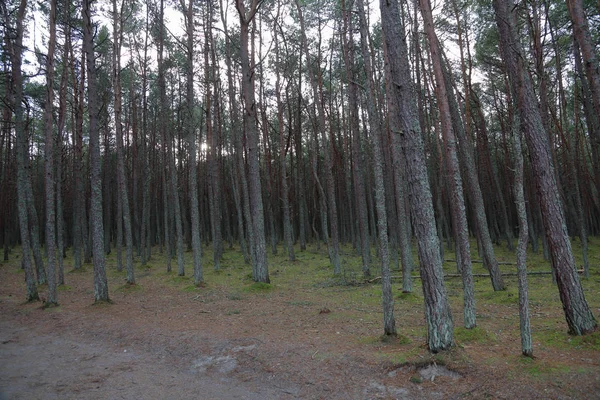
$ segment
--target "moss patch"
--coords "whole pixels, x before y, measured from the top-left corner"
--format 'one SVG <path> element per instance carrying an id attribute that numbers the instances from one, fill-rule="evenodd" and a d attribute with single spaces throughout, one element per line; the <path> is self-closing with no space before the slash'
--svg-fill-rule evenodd
<path id="1" fill-rule="evenodd" d="M 485 330 L 479 327 L 476 327 L 471 329 L 467 329 L 463 327 L 456 327 L 454 333 L 455 340 L 459 343 L 473 343 L 490 344 L 496 342 L 497 340 L 496 336 L 492 333 Z"/>
<path id="2" fill-rule="evenodd" d="M 250 285 L 244 288 L 244 291 L 252 293 L 262 293 L 269 292 L 274 289 L 272 285 L 268 283 L 259 282 L 255 282 Z"/>

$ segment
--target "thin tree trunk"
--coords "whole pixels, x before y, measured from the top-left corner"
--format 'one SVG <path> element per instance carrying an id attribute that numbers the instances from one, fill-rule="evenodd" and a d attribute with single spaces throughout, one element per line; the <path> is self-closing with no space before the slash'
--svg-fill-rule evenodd
<path id="1" fill-rule="evenodd" d="M 277 115 L 279 134 L 280 177 L 281 181 L 281 197 L 283 213 L 284 246 L 286 247 L 289 261 L 295 261 L 295 256 L 293 244 L 293 235 L 290 211 L 286 155 L 287 151 L 287 141 L 285 137 L 284 120 L 284 105 L 281 98 L 281 80 L 279 68 L 276 68 L 276 80 L 275 91 L 277 103 Z M 274 18 L 274 33 L 276 65 L 280 65 L 280 56 L 279 41 L 277 31 L 278 18 Z M 278 0 L 277 9 L 279 15 L 281 3 Z"/>
<path id="2" fill-rule="evenodd" d="M 23 84 L 21 68 L 22 64 L 23 32 L 23 26 L 27 5 L 27 0 L 21 0 L 17 9 L 16 26 L 14 38 L 6 37 L 12 66 L 12 88 L 11 99 L 14 112 L 15 120 L 17 177 L 17 193 L 19 224 L 21 238 L 22 258 L 22 266 L 25 272 L 26 292 L 26 298 L 28 302 L 38 301 L 39 299 L 31 257 L 31 250 L 26 188 L 27 174 L 25 161 L 28 156 L 27 134 L 25 128 L 23 109 Z M 3 2 L 0 6 L 2 10 L 6 27 L 11 26 L 9 12 L 7 4 Z"/>
<path id="3" fill-rule="evenodd" d="M 463 169 L 466 173 L 466 186 L 474 213 L 477 233 L 481 243 L 482 256 L 484 260 L 484 264 L 490 273 L 492 284 L 495 291 L 505 290 L 505 286 L 499 269 L 488 227 L 486 212 L 481 189 L 477 174 L 477 168 L 474 160 L 470 138 L 465 130 L 455 95 L 454 95 L 447 64 L 443 64 L 444 78 L 447 91 L 447 97 L 451 115 L 453 130 L 458 137 L 459 142 L 457 146 L 461 160 L 465 164 Z"/>
<path id="4" fill-rule="evenodd" d="M 125 161 L 123 151 L 122 102 L 120 67 L 121 44 L 123 39 L 121 18 L 122 10 L 117 10 L 117 0 L 112 0 L 113 14 L 113 65 L 112 78 L 114 93 L 114 107 L 116 134 L 117 169 L 118 192 L 120 208 L 118 223 L 119 231 L 124 227 L 126 251 L 126 268 L 127 276 L 126 281 L 128 285 L 135 285 L 135 279 L 133 263 L 133 238 L 127 182 L 125 170 Z"/>
<path id="5" fill-rule="evenodd" d="M 47 256 L 48 297 L 45 305 L 52 307 L 58 305 L 56 276 L 56 199 L 55 164 L 55 139 L 53 125 L 54 78 L 54 55 L 56 44 L 56 0 L 51 0 L 49 14 L 49 32 L 48 51 L 46 61 L 46 100 L 44 112 L 45 138 L 45 208 L 46 212 L 45 235 L 45 240 Z"/>
<path id="6" fill-rule="evenodd" d="M 522 148 L 520 136 L 520 125 L 517 112 L 515 114 L 513 124 L 513 151 L 514 173 L 514 188 L 519 226 L 519 234 L 517 250 L 517 260 L 519 303 L 520 327 L 522 354 L 528 357 L 533 357 L 533 350 L 529 310 L 528 289 L 526 261 L 527 254 L 526 253 L 529 233 L 525 200 L 523 188 L 524 184 L 523 159 Z"/>
<path id="7" fill-rule="evenodd" d="M 91 192 L 91 211 L 94 278 L 94 294 L 96 303 L 109 301 L 108 286 L 105 267 L 104 238 L 102 211 L 102 187 L 100 146 L 98 124 L 98 102 L 95 59 L 93 37 L 93 30 L 91 18 L 90 0 L 83 0 L 82 12 L 83 16 L 83 51 L 86 53 L 88 88 L 89 132 Z"/>
<path id="8" fill-rule="evenodd" d="M 352 32 L 352 19 L 348 14 L 344 0 L 342 0 L 343 17 L 344 23 L 342 34 L 342 44 L 344 55 L 346 76 L 348 88 L 349 123 L 348 128 L 351 137 L 352 157 L 352 173 L 354 188 L 354 193 L 358 222 L 358 229 L 360 237 L 360 253 L 362 257 L 362 271 L 365 278 L 371 276 L 370 268 L 371 256 L 370 249 L 371 245 L 369 236 L 368 213 L 365 189 L 365 181 L 363 170 L 364 168 L 368 174 L 369 169 L 363 167 L 368 164 L 364 161 L 365 155 L 361 145 L 361 131 L 359 122 L 358 107 L 358 89 L 354 70 L 354 44 Z M 379 134 L 372 142 L 381 140 Z M 364 59 L 370 62 L 370 59 Z"/>
<path id="9" fill-rule="evenodd" d="M 460 269 L 463 276 L 464 304 L 464 326 L 468 329 L 474 328 L 476 324 L 474 289 L 467 222 L 462 187 L 462 179 L 460 175 L 460 168 L 458 162 L 456 137 L 453 129 L 446 85 L 442 65 L 443 61 L 437 37 L 434 30 L 431 6 L 428 0 L 420 0 L 420 6 L 431 51 L 432 60 L 436 83 L 436 95 L 440 116 L 446 156 L 446 165 L 450 179 L 449 185 L 451 196 L 450 202 L 454 229 L 458 241 L 457 246 L 460 253 L 461 264 Z M 491 246 L 491 239 L 489 245 Z"/>
<path id="10" fill-rule="evenodd" d="M 194 113 L 194 66 L 193 62 L 194 50 L 194 0 L 189 0 L 187 5 L 181 0 L 181 5 L 184 12 L 186 32 L 186 112 L 186 132 L 189 148 L 189 178 L 191 229 L 193 258 L 194 284 L 199 285 L 204 282 L 202 264 L 202 250 L 200 232 L 200 222 L 198 198 L 197 153 Z"/>
<path id="11" fill-rule="evenodd" d="M 251 224 L 251 217 L 249 203 L 248 185 L 247 183 L 243 156 L 243 149 L 241 137 L 241 127 L 238 111 L 238 106 L 235 100 L 236 98 L 233 80 L 233 71 L 230 46 L 230 36 L 226 34 L 225 59 L 227 71 L 229 107 L 231 111 L 231 128 L 233 132 L 233 145 L 234 149 L 233 153 L 234 163 L 232 167 L 235 188 L 234 189 L 234 195 L 237 188 L 236 206 L 238 209 L 238 225 L 240 246 L 243 253 L 245 262 L 254 264 L 254 248 L 253 235 L 247 235 L 246 230 L 250 231 Z M 222 0 L 220 0 L 220 6 L 221 20 L 225 31 L 228 32 L 227 25 L 227 21 Z M 244 219 L 246 222 L 246 229 L 244 226 Z"/>
<path id="12" fill-rule="evenodd" d="M 316 103 L 318 113 L 317 116 L 318 131 L 321 135 L 321 139 L 324 147 L 323 158 L 326 182 L 327 202 L 329 213 L 329 223 L 331 230 L 331 239 L 328 243 L 330 260 L 334 268 L 334 274 L 341 274 L 341 264 L 339 244 L 338 217 L 334 181 L 331 158 L 333 146 L 333 142 L 327 138 L 326 131 L 326 126 L 325 113 L 322 96 L 320 94 L 318 89 L 321 78 L 320 73 L 317 77 L 313 71 L 311 59 L 306 36 L 303 16 L 301 7 L 299 1 L 296 0 L 296 6 L 300 25 L 302 46 L 304 50 L 311 82 L 313 96 Z M 328 227 L 326 224 L 323 228 L 324 233 L 328 230 Z"/>
<path id="13" fill-rule="evenodd" d="M 522 124 L 530 154 L 534 178 L 539 196 L 541 210 L 552 263 L 556 276 L 559 292 L 570 333 L 579 335 L 594 331 L 597 325 L 585 298 L 582 286 L 575 269 L 575 263 L 565 223 L 562 205 L 560 200 L 547 137 L 529 76 L 526 72 L 523 57 L 515 29 L 515 10 L 512 0 L 506 2 L 494 0 L 493 3 L 500 35 L 501 52 L 508 72 L 511 85 L 516 96 Z"/>
<path id="14" fill-rule="evenodd" d="M 249 25 L 252 21 L 258 9 L 260 2 L 256 0 L 251 1 L 250 7 L 247 11 L 243 0 L 236 0 L 236 7 L 240 18 L 241 40 L 241 47 L 240 51 L 242 71 L 242 93 L 244 100 L 244 125 L 246 132 L 248 156 L 248 181 L 250 206 L 252 213 L 252 227 L 251 231 L 254 243 L 253 280 L 257 282 L 270 283 L 269 279 L 265 239 L 264 212 L 260 176 L 258 128 L 257 124 L 254 79 L 254 65 L 250 65 L 249 40 Z"/>

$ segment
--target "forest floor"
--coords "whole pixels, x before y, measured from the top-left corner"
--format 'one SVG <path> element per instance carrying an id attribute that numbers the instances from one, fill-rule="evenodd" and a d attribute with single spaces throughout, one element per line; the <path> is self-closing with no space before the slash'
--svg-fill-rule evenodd
<path id="1" fill-rule="evenodd" d="M 115 271 L 114 252 L 107 261 L 111 304 L 93 305 L 92 266 L 66 273 L 66 284 L 59 289 L 59 308 L 42 309 L 42 303 L 24 304 L 25 288 L 17 249 L 0 268 L 0 399 L 333 399 L 447 399 L 451 398 L 534 399 L 600 398 L 600 331 L 584 337 L 569 336 L 557 292 L 550 275 L 530 275 L 530 295 L 535 359 L 521 357 L 516 277 L 506 277 L 508 290 L 494 293 L 488 278 L 476 277 L 477 329 L 462 329 L 462 294 L 460 278 L 446 279 L 454 319 L 456 347 L 451 351 L 434 354 L 427 352 L 422 292 L 419 279 L 414 280 L 414 294 L 402 294 L 400 282 L 394 282 L 398 339 L 382 340 L 381 289 L 377 283 L 365 283 L 360 274 L 359 258 L 346 248 L 343 277 L 332 277 L 324 249 L 297 252 L 297 262 L 288 262 L 283 255 L 269 256 L 272 285 L 254 284 L 249 277 L 250 269 L 233 249 L 225 252 L 220 271 L 212 271 L 210 248 L 204 252 L 205 287 L 195 288 L 189 278 L 166 272 L 164 259 L 156 252 L 147 267 L 136 266 L 137 286 L 124 286 L 124 273 Z M 596 317 L 600 317 L 600 240 L 591 239 L 591 278 L 583 281 L 587 299 Z M 548 271 L 550 266 L 538 255 L 529 256 L 529 270 Z M 498 248 L 499 258 L 512 262 L 513 255 Z M 446 274 L 456 272 L 452 263 L 445 263 Z M 503 272 L 514 272 L 514 266 L 502 265 Z M 475 273 L 484 273 L 480 264 L 474 264 Z M 66 271 L 71 269 L 70 259 L 65 260 Z M 40 286 L 40 294 L 45 297 L 46 287 Z"/>

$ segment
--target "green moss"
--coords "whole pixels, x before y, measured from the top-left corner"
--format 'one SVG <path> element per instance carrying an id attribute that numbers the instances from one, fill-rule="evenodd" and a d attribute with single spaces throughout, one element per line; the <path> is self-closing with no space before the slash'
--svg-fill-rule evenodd
<path id="1" fill-rule="evenodd" d="M 560 330 L 552 328 L 548 328 L 532 332 L 535 341 L 539 341 L 542 346 L 560 348 L 571 347 L 581 349 L 586 349 L 600 351 L 600 330 L 583 336 L 573 336 L 568 334 L 565 326 L 565 330 Z"/>
<path id="2" fill-rule="evenodd" d="M 497 304 L 508 305 L 514 305 L 518 304 L 518 294 L 515 290 L 498 291 L 494 291 L 489 287 L 485 292 L 481 294 L 482 299 L 486 300 L 486 302 Z"/>
<path id="3" fill-rule="evenodd" d="M 181 290 L 182 290 L 185 292 L 191 292 L 193 293 L 198 292 L 203 290 L 204 286 L 202 285 L 197 285 L 191 284 L 193 285 L 188 285 L 182 288 Z"/>
<path id="4" fill-rule="evenodd" d="M 554 375 L 561 375 L 570 372 L 570 367 L 564 365 L 556 364 L 549 364 L 545 361 L 541 359 L 534 359 L 527 357 L 520 357 L 518 362 L 520 363 L 520 370 L 534 377 L 540 378 L 549 376 Z"/>
<path id="5" fill-rule="evenodd" d="M 571 345 L 579 347 L 580 346 L 589 349 L 600 351 L 600 331 L 595 331 L 595 332 L 581 336 L 574 336 L 576 337 L 571 336 L 570 339 Z"/>
<path id="6" fill-rule="evenodd" d="M 423 298 L 418 296 L 413 292 L 407 292 L 409 293 L 404 292 L 400 292 L 396 297 L 397 299 L 401 301 L 405 301 L 411 303 L 416 303 L 420 304 L 423 302 Z"/>
<path id="7" fill-rule="evenodd" d="M 187 283 L 189 282 L 191 278 L 188 276 L 181 276 L 175 275 L 177 276 L 172 276 L 169 283 L 177 285 L 183 283 Z"/>
<path id="8" fill-rule="evenodd" d="M 273 286 L 272 285 L 268 283 L 259 282 L 255 282 L 243 289 L 247 292 L 254 293 L 264 293 L 273 290 Z"/>
<path id="9" fill-rule="evenodd" d="M 57 288 L 58 291 L 68 291 L 72 290 L 72 287 L 68 285 L 64 284 L 63 285 L 59 285 Z"/>
<path id="10" fill-rule="evenodd" d="M 454 333 L 455 340 L 459 343 L 473 343 L 490 344 L 496 342 L 497 340 L 496 336 L 492 333 L 485 330 L 479 327 L 476 327 L 471 329 L 467 329 L 463 327 L 456 327 Z"/>

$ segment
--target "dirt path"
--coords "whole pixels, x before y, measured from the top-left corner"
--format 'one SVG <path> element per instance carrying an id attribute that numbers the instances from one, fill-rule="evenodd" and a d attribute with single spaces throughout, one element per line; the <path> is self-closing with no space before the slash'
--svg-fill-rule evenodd
<path id="1" fill-rule="evenodd" d="M 90 294 L 88 276 L 69 275 L 69 289 L 60 293 L 61 305 L 58 309 L 43 310 L 40 303 L 22 304 L 23 287 L 16 272 L 2 267 L 0 279 L 7 284 L 0 292 L 0 399 L 120 399 L 401 399 L 424 398 L 423 388 L 416 385 L 410 389 L 386 383 L 387 371 L 355 342 L 346 340 L 346 332 L 354 327 L 345 321 L 343 325 L 312 307 L 289 307 L 290 299 L 282 293 L 271 296 L 246 296 L 241 299 L 209 289 L 200 295 L 187 293 L 155 279 L 142 280 L 144 293 L 112 292 L 113 304 L 96 306 L 83 302 Z M 442 393 L 430 391 L 425 398 L 442 398 Z"/>
<path id="2" fill-rule="evenodd" d="M 250 399 L 285 398 L 285 390 L 279 390 L 273 385 L 258 386 L 251 383 L 238 381 L 227 373 L 237 366 L 234 358 L 213 359 L 209 357 L 198 358 L 205 361 L 203 368 L 192 365 L 187 368 L 173 364 L 163 358 L 135 348 L 124 349 L 105 343 L 90 343 L 87 339 L 35 333 L 24 328 L 7 325 L 4 321 L 0 326 L 0 385 L 2 392 L 0 399 L 78 399 L 84 396 L 88 399 L 199 399 Z M 217 373 L 206 374 L 208 366 L 216 366 Z"/>

